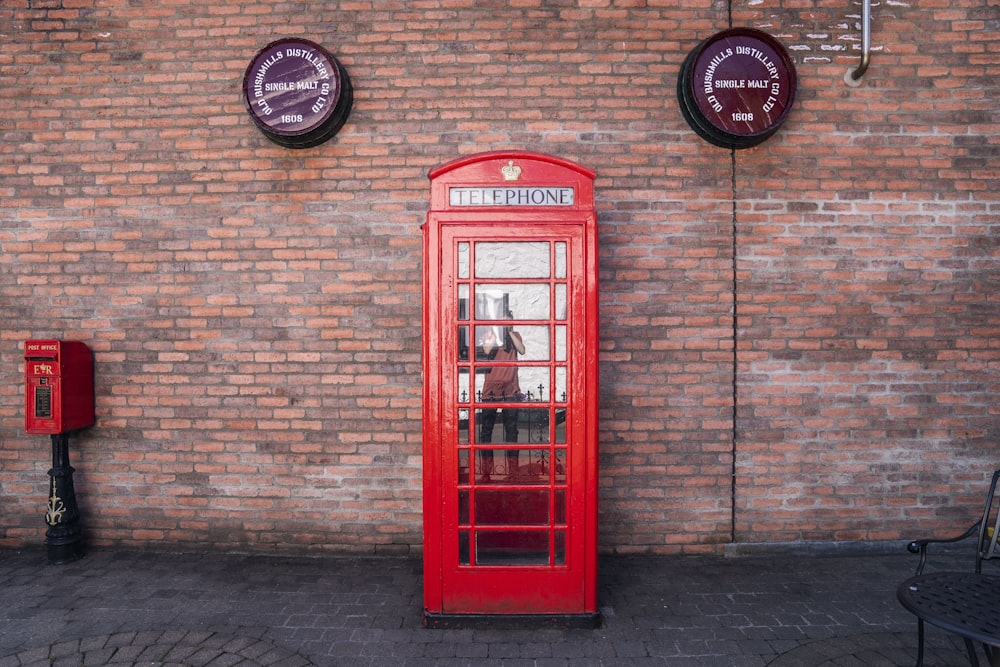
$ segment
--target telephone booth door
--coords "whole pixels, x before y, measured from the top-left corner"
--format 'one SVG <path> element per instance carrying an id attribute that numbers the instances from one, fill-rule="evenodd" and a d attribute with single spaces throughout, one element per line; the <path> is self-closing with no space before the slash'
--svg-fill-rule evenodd
<path id="1" fill-rule="evenodd" d="M 596 603 L 597 451 L 597 295 L 596 216 L 593 205 L 593 173 L 569 162 L 533 153 L 502 152 L 481 154 L 450 163 L 431 172 L 432 202 L 424 232 L 424 490 L 425 624 L 437 627 L 521 616 L 593 627 L 599 620 Z"/>

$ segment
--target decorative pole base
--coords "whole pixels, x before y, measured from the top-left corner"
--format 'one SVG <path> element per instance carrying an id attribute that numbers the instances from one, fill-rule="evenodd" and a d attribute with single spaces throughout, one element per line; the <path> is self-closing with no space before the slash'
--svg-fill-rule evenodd
<path id="1" fill-rule="evenodd" d="M 53 466 L 48 473 L 51 479 L 49 500 L 45 519 L 48 526 L 45 542 L 47 549 L 49 562 L 53 564 L 69 563 L 84 556 L 81 528 L 79 524 L 79 515 L 72 478 L 74 470 L 69 464 L 68 439 L 67 434 L 53 434 L 51 438 L 52 442 Z"/>
<path id="2" fill-rule="evenodd" d="M 47 549 L 48 562 L 51 564 L 65 564 L 84 558 L 85 554 L 83 547 L 82 539 L 78 531 L 75 536 L 71 536 L 65 539 L 69 540 L 66 544 L 58 543 L 47 538 L 45 542 Z"/>

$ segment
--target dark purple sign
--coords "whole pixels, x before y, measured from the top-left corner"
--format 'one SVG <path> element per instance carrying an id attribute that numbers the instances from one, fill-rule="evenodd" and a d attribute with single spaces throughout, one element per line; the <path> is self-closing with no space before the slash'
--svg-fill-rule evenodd
<path id="1" fill-rule="evenodd" d="M 687 58 L 682 74 L 682 104 L 701 130 L 724 143 L 735 143 L 734 147 L 747 147 L 754 137 L 762 140 L 771 135 L 784 120 L 790 110 L 795 95 L 796 77 L 794 66 L 781 44 L 765 33 L 751 29 L 733 29 L 721 32 L 706 40 Z"/>
<path id="2" fill-rule="evenodd" d="M 338 61 L 319 45 L 305 39 L 291 38 L 273 42 L 259 52 L 247 68 L 243 83 L 244 103 L 252 119 L 272 140 L 294 147 L 315 144 L 330 137 L 343 124 L 350 107 L 350 85 L 344 70 Z M 337 125 L 331 133 L 329 128 L 331 124 Z"/>

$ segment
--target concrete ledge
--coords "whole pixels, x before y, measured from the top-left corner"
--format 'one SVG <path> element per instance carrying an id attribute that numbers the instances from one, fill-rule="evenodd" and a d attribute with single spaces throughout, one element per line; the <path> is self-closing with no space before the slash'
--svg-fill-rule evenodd
<path id="1" fill-rule="evenodd" d="M 906 548 L 910 540 L 894 540 L 890 541 L 845 541 L 770 543 L 731 543 L 724 546 L 724 557 L 734 557 L 769 555 L 792 556 L 810 556 L 814 557 L 831 556 L 874 555 L 910 555 Z M 950 549 L 940 548 L 942 554 Z M 943 547 L 952 545 L 935 545 Z"/>

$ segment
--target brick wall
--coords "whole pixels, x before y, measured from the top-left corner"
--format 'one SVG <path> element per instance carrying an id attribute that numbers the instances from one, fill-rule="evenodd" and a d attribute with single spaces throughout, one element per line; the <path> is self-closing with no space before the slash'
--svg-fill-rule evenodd
<path id="1" fill-rule="evenodd" d="M 800 94 L 794 117 L 779 141 L 736 157 L 738 389 L 737 432 L 737 540 L 875 540 L 911 536 L 918 526 L 939 526 L 933 519 L 966 523 L 990 470 L 1000 466 L 997 412 L 999 304 L 997 300 L 1000 208 L 992 185 L 998 176 L 997 95 L 1000 55 L 996 43 L 998 8 L 969 3 L 877 5 L 873 11 L 873 57 L 864 87 L 840 86 L 846 61 L 836 57 L 844 14 L 830 2 L 813 11 L 769 17 L 799 61 Z M 735 20 L 752 22 L 754 12 L 740 13 Z"/>
<path id="2" fill-rule="evenodd" d="M 40 543 L 50 454 L 46 437 L 23 435 L 22 341 L 28 337 L 84 339 L 97 353 L 98 425 L 72 440 L 77 491 L 91 543 L 231 549 L 403 552 L 420 548 L 420 227 L 428 207 L 427 170 L 460 155 L 501 148 L 530 149 L 565 157 L 596 170 L 601 244 L 601 547 L 622 551 L 707 551 L 727 542 L 894 539 L 964 518 L 998 459 L 996 391 L 1000 385 L 1000 232 L 997 5 L 975 0 L 875 4 L 872 65 L 861 88 L 846 87 L 843 73 L 858 63 L 858 2 L 657 3 L 602 1 L 268 3 L 11 0 L 0 9 L 0 310 L 0 547 Z M 787 46 L 799 72 L 798 100 L 780 133 L 757 148 L 732 153 L 699 140 L 680 115 L 674 91 L 680 63 L 691 48 L 729 23 L 768 30 Z M 321 42 L 346 65 L 355 88 L 354 110 L 338 136 L 317 148 L 295 151 L 273 145 L 254 128 L 239 99 L 245 65 L 266 43 L 290 35 Z"/>

